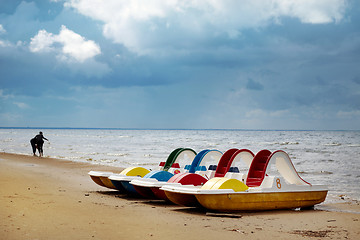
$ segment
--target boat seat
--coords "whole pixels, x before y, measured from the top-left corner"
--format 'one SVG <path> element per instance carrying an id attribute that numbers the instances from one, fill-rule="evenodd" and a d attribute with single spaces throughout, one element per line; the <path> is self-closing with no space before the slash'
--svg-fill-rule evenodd
<path id="1" fill-rule="evenodd" d="M 247 176 L 244 177 L 245 174 L 238 172 L 230 172 L 230 171 L 226 173 L 224 177 L 227 178 L 232 179 L 236 179 L 240 181 L 244 182 L 244 178 Z"/>
<path id="2" fill-rule="evenodd" d="M 206 166 L 197 166 L 195 170 L 198 171 L 206 171 L 207 170 Z"/>
<path id="3" fill-rule="evenodd" d="M 173 163 L 171 167 L 172 168 L 180 168 L 180 167 L 179 163 Z"/>
<path id="4" fill-rule="evenodd" d="M 230 167 L 228 172 L 240 173 L 238 172 L 240 172 L 238 168 L 239 167 Z"/>
<path id="5" fill-rule="evenodd" d="M 261 150 L 254 158 L 253 162 L 251 164 L 246 181 L 246 185 L 250 187 L 256 187 L 260 186 L 265 176 L 266 172 L 267 165 L 269 160 L 270 155 L 271 157 L 271 152 L 268 150 Z"/>
<path id="6" fill-rule="evenodd" d="M 224 153 L 219 161 L 215 174 L 215 177 L 224 177 L 226 173 L 227 172 L 229 167 L 229 163 L 233 154 L 237 151 L 239 150 L 234 148 L 228 150 Z"/>
<path id="7" fill-rule="evenodd" d="M 219 176 L 219 177 L 223 177 L 226 173 L 226 169 L 228 169 L 226 167 L 222 167 L 218 166 L 216 170 L 216 171 Z"/>
<path id="8" fill-rule="evenodd" d="M 216 171 L 217 165 L 210 165 L 208 169 L 209 170 Z"/>
<path id="9" fill-rule="evenodd" d="M 206 178 L 210 179 L 214 177 L 215 175 L 216 170 L 217 166 L 218 165 L 210 165 L 208 169 L 206 170 L 208 171 L 204 171 L 200 173 L 205 177 L 206 175 Z"/>
<path id="10" fill-rule="evenodd" d="M 261 179 L 257 178 L 251 178 L 247 177 L 246 184 L 247 186 L 252 187 L 257 187 L 261 185 L 262 181 Z"/>
<path id="11" fill-rule="evenodd" d="M 168 169 L 168 173 L 169 172 L 173 174 L 177 174 L 183 172 L 184 172 L 185 169 L 180 169 L 180 167 L 179 163 L 173 163 L 172 166 Z"/>

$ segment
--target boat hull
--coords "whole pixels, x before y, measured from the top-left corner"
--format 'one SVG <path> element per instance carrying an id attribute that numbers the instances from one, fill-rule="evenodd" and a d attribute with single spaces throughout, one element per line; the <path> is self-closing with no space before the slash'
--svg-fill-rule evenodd
<path id="1" fill-rule="evenodd" d="M 156 198 L 154 194 L 150 188 L 146 187 L 139 186 L 135 185 L 132 185 L 136 192 L 140 194 L 141 196 L 145 198 L 154 199 Z"/>
<path id="2" fill-rule="evenodd" d="M 130 181 L 128 181 L 122 180 L 124 181 L 119 181 L 120 185 L 121 184 L 128 194 L 135 196 L 141 196 L 136 190 L 132 184 L 130 184 Z"/>
<path id="3" fill-rule="evenodd" d="M 201 207 L 201 206 L 198 201 L 194 194 L 180 193 L 179 192 L 165 191 L 165 194 L 167 198 L 168 199 L 172 202 L 176 204 L 181 206 L 192 207 Z"/>
<path id="4" fill-rule="evenodd" d="M 324 201 L 328 191 L 324 190 L 325 191 L 314 191 L 292 192 L 272 192 L 250 193 L 209 194 L 195 194 L 197 201 L 204 207 L 211 210 L 228 212 L 226 211 L 253 211 L 270 210 L 285 209 L 306 208 L 311 207 Z"/>
<path id="5" fill-rule="evenodd" d="M 93 181 L 97 184 L 103 187 L 106 187 L 112 189 L 116 189 L 114 185 L 113 186 L 112 182 L 107 178 L 114 173 L 110 172 L 105 172 L 95 171 L 91 171 L 88 173 Z"/>
<path id="6" fill-rule="evenodd" d="M 151 190 L 158 199 L 161 199 L 166 201 L 170 201 L 167 196 L 166 197 L 165 191 L 161 190 L 160 187 L 151 187 Z"/>
<path id="7" fill-rule="evenodd" d="M 99 177 L 104 186 L 111 189 L 116 189 L 116 188 L 108 177 L 102 176 Z"/>
<path id="8" fill-rule="evenodd" d="M 99 176 L 90 176 L 93 181 L 97 184 L 103 187 L 107 187 L 106 186 L 101 180 Z"/>
<path id="9" fill-rule="evenodd" d="M 126 193 L 126 190 L 121 183 L 122 182 L 115 181 L 110 179 L 110 180 L 114 186 L 115 186 L 116 190 L 120 191 L 122 193 Z"/>

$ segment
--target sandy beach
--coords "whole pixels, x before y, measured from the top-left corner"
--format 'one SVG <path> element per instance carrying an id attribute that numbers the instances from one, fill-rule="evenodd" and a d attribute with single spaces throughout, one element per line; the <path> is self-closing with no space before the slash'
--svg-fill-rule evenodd
<path id="1" fill-rule="evenodd" d="M 292 210 L 256 212 L 243 212 L 230 215 L 212 214 L 200 209 L 181 207 L 160 201 L 132 198 L 113 190 L 103 188 L 95 184 L 90 178 L 87 173 L 92 170 L 120 172 L 121 168 L 78 163 L 62 160 L 4 153 L 0 153 L 0 239 L 166 239 L 170 238 L 175 239 L 268 239 L 360 239 L 360 206 L 358 202 L 350 202 L 322 204 L 320 208 L 325 210 L 312 210 L 296 211 Z"/>

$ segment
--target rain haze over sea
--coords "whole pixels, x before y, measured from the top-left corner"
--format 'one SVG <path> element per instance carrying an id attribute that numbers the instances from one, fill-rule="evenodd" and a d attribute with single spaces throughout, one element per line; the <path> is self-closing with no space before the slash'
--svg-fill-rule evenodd
<path id="1" fill-rule="evenodd" d="M 360 131 L 309 131 L 223 130 L 145 130 L 123 129 L 24 129 L 2 128 L 0 132 L 0 152 L 32 155 L 30 140 L 41 130 L 50 141 L 44 143 L 44 156 L 94 164 L 94 171 L 97 164 L 123 167 L 134 166 L 143 166 L 153 170 L 161 161 L 165 161 L 170 152 L 176 148 L 181 147 L 191 148 L 198 152 L 204 149 L 217 149 L 223 152 L 231 148 L 246 148 L 255 153 L 263 149 L 267 149 L 271 151 L 282 150 L 288 153 L 301 177 L 312 184 L 323 184 L 329 187 L 328 201 L 344 198 L 360 200 Z"/>

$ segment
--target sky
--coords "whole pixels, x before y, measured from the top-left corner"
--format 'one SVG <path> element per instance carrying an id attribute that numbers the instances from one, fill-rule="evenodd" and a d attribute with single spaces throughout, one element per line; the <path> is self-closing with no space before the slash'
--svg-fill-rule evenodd
<path id="1" fill-rule="evenodd" d="M 38 0 L 0 0 L 0 127 L 63 127 L 86 128 L 140 128 L 163 129 L 259 129 L 282 130 L 360 130 L 360 0 L 199 0 Z"/>

